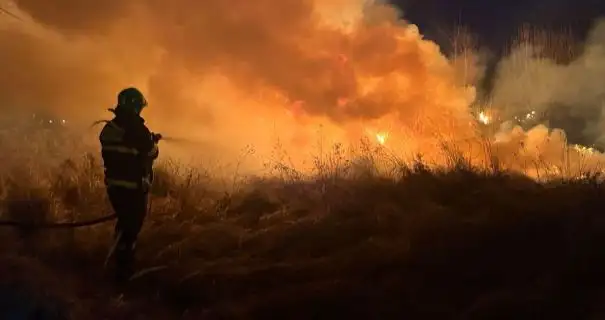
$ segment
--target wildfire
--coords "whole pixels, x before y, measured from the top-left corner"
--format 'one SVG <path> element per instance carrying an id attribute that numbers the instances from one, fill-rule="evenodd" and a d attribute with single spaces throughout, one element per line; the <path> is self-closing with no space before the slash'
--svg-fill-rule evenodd
<path id="1" fill-rule="evenodd" d="M 483 111 L 481 111 L 478 116 L 478 121 L 486 125 L 490 123 L 491 122 L 491 118 L 488 114 Z"/>
<path id="2" fill-rule="evenodd" d="M 377 133 L 375 136 L 377 141 L 380 145 L 384 145 L 388 139 L 389 135 L 388 133 L 384 132 L 380 133 Z"/>
<path id="3" fill-rule="evenodd" d="M 521 117 L 517 116 L 513 118 L 516 118 L 514 119 L 521 122 L 526 121 L 534 120 L 535 119 L 537 114 L 536 111 L 531 111 Z"/>
<path id="4" fill-rule="evenodd" d="M 578 151 L 579 153 L 588 155 L 597 153 L 598 152 L 596 149 L 581 145 L 575 144 L 572 146 L 574 150 Z"/>
<path id="5" fill-rule="evenodd" d="M 389 132 L 387 131 L 381 131 L 373 129 L 368 128 L 364 128 L 365 132 L 368 138 L 372 139 L 370 140 L 375 140 L 377 144 L 381 145 L 385 145 L 387 141 L 389 138 Z"/>

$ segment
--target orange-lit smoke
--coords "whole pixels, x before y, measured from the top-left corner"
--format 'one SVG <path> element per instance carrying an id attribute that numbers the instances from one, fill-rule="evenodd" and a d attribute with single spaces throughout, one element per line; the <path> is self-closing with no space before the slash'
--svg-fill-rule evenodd
<path id="1" fill-rule="evenodd" d="M 315 146 L 319 134 L 332 141 L 351 142 L 365 136 L 367 131 L 388 132 L 389 142 L 411 152 L 436 145 L 436 139 L 463 140 L 473 137 L 472 118 L 467 108 L 474 98 L 474 90 L 457 84 L 455 71 L 433 42 L 423 40 L 416 26 L 403 21 L 392 6 L 360 0 L 255 0 L 183 0 L 167 1 L 111 0 L 102 2 L 89 0 L 15 0 L 16 7 L 11 7 L 25 22 L 3 16 L 0 26 L 0 55 L 4 69 L 0 76 L 0 101 L 4 108 L 45 108 L 84 121 L 91 121 L 107 116 L 105 109 L 113 106 L 116 93 L 125 86 L 136 85 L 147 94 L 150 105 L 145 115 L 152 129 L 176 136 L 184 136 L 205 142 L 185 151 L 232 157 L 246 145 L 252 145 L 260 154 L 267 155 L 277 140 L 296 158 L 308 156 Z"/>

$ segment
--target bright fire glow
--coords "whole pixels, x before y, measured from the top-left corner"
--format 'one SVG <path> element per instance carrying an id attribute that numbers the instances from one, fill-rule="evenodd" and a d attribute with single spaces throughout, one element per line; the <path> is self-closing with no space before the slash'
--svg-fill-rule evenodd
<path id="1" fill-rule="evenodd" d="M 582 154 L 589 155 L 594 154 L 598 152 L 596 149 L 581 145 L 575 144 L 571 147 L 575 150 Z"/>
<path id="2" fill-rule="evenodd" d="M 496 109 L 487 104 L 479 106 L 483 112 L 473 112 L 479 88 L 460 83 L 461 72 L 434 42 L 425 39 L 417 26 L 402 20 L 396 8 L 377 0 L 206 1 L 184 2 L 144 1 L 133 7 L 106 7 L 117 12 L 75 7 L 49 12 L 46 7 L 48 1 L 32 0 L 19 5 L 18 16 L 31 17 L 27 24 L 2 21 L 0 51 L 6 62 L 0 75 L 3 85 L 0 91 L 1 105 L 14 105 L 18 109 L 41 105 L 44 111 L 65 115 L 68 124 L 88 123 L 108 117 L 106 109 L 114 104 L 112 94 L 127 84 L 139 87 L 147 95 L 150 107 L 143 114 L 154 131 L 198 141 L 199 145 L 165 145 L 171 157 L 189 159 L 197 156 L 222 163 L 238 160 L 237 170 L 263 170 L 268 160 L 274 161 L 277 143 L 280 149 L 279 161 L 287 157 L 289 165 L 304 172 L 310 154 L 315 152 L 319 141 L 345 145 L 358 143 L 361 137 L 375 145 L 386 145 L 397 157 L 413 157 L 420 153 L 424 161 L 437 165 L 448 165 L 451 151 L 459 152 L 480 167 L 496 158 L 507 168 L 524 171 L 529 163 L 560 163 L 562 150 L 568 146 L 565 137 L 543 126 L 527 129 L 528 125 L 541 118 L 541 109 L 515 117 L 498 111 L 507 104 L 494 99 Z M 591 168 L 605 158 L 596 151 L 581 162 L 576 159 L 590 151 L 571 146 L 569 161 L 581 167 L 586 161 Z M 491 126 L 502 121 L 513 125 L 501 126 L 495 139 L 485 139 L 487 132 L 477 132 L 478 123 Z M 239 160 L 250 146 L 254 149 L 253 157 L 248 155 L 241 168 Z M 90 101 L 93 107 L 81 108 L 82 101 Z M 518 89 L 510 90 L 503 91 L 514 98 Z M 90 138 L 96 145 L 97 137 L 91 131 Z M 28 65 L 28 73 L 20 72 Z M 486 147 L 493 140 L 494 148 Z"/>
<path id="3" fill-rule="evenodd" d="M 488 115 L 483 111 L 481 112 L 480 112 L 478 116 L 478 120 L 482 123 L 487 125 L 488 124 L 491 122 L 491 117 Z"/>
<path id="4" fill-rule="evenodd" d="M 384 145 L 388 139 L 389 135 L 388 133 L 377 133 L 376 135 L 376 139 L 379 144 Z"/>

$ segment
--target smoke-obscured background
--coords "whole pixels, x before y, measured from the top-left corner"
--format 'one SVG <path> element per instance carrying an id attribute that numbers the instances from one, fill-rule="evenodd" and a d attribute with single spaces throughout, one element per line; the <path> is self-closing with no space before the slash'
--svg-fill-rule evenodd
<path id="1" fill-rule="evenodd" d="M 539 123 L 565 129 L 572 143 L 605 145 L 603 137 L 601 71 L 604 67 L 605 25 L 597 23 L 585 41 L 570 34 L 537 33 L 528 28 L 522 35 L 531 36 L 530 42 L 511 34 L 508 42 L 499 43 L 502 51 L 481 36 L 475 39 L 472 27 L 457 35 L 453 25 L 443 33 L 443 26 L 427 26 L 427 33 L 440 44 L 423 38 L 424 29 L 416 27 L 412 14 L 408 19 L 406 6 L 412 9 L 418 2 L 410 1 L 401 8 L 375 1 L 313 0 L 257 0 L 157 1 L 17 0 L 2 5 L 21 19 L 0 15 L 0 108 L 7 113 L 20 111 L 49 114 L 85 126 L 93 121 L 110 116 L 105 110 L 114 105 L 116 93 L 124 87 L 137 86 L 147 95 L 150 105 L 144 114 L 153 130 L 201 142 L 173 151 L 179 155 L 212 154 L 224 159 L 236 157 L 248 145 L 253 145 L 259 155 L 268 155 L 278 140 L 294 158 L 303 158 L 317 148 L 318 136 L 334 141 L 354 141 L 364 136 L 388 133 L 388 145 L 402 152 L 432 153 L 443 139 L 462 146 L 477 144 L 483 136 L 477 133 L 474 115 L 484 109 L 489 111 L 491 125 L 523 117 L 526 131 Z M 542 148 L 527 149 L 527 145 L 509 145 L 516 139 L 537 141 L 535 136 L 507 130 L 506 148 L 536 155 Z M 548 130 L 539 129 L 537 137 L 548 138 Z M 561 149 L 566 141 L 559 141 L 555 148 Z"/>
<path id="2" fill-rule="evenodd" d="M 405 9 L 406 17 L 418 24 L 425 35 L 439 43 L 444 52 L 451 56 L 458 54 L 456 60 L 458 69 L 468 68 L 469 62 L 477 67 L 470 82 L 477 85 L 480 98 L 478 104 L 489 105 L 500 110 L 506 109 L 505 118 L 524 117 L 528 112 L 536 111 L 536 116 L 526 123 L 526 127 L 542 122 L 554 127 L 565 127 L 569 140 L 575 143 L 588 144 L 596 143 L 602 149 L 604 145 L 600 138 L 603 130 L 598 128 L 601 109 L 601 91 L 600 48 L 603 44 L 603 23 L 598 19 L 605 15 L 605 4 L 597 1 L 543 0 L 518 1 L 442 0 L 421 1 L 411 0 L 394 0 Z M 445 10 L 429 10 L 429 7 L 440 8 Z"/>

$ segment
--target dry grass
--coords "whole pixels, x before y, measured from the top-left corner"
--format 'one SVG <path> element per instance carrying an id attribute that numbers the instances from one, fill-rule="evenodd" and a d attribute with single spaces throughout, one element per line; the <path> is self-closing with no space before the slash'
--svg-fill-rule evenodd
<path id="1" fill-rule="evenodd" d="M 285 318 L 336 317 L 412 319 L 495 319 L 556 318 L 581 319 L 587 314 L 599 315 L 598 307 L 602 301 L 601 271 L 605 266 L 605 215 L 605 189 L 594 176 L 580 180 L 539 183 L 519 175 L 478 170 L 462 161 L 447 170 L 432 170 L 421 164 L 402 166 L 385 176 L 366 169 L 352 174 L 350 162 L 331 159 L 317 159 L 316 179 L 306 179 L 283 166 L 275 168 L 285 174 L 278 178 L 243 179 L 232 193 L 216 187 L 212 175 L 166 163 L 159 168 L 152 198 L 152 210 L 139 241 L 141 268 L 155 268 L 135 279 L 128 288 L 115 288 L 103 266 L 112 231 L 111 223 L 78 230 L 33 231 L 29 230 L 2 230 L 0 285 L 17 285 L 63 309 L 72 319 L 150 319 Z M 109 211 L 101 181 L 100 166 L 95 157 L 86 156 L 66 163 L 46 176 L 52 183 L 22 178 L 5 179 L 2 189 L 2 219 L 61 221 L 95 217 Z"/>
<path id="2" fill-rule="evenodd" d="M 605 188 L 598 175 L 582 174 L 582 179 L 559 179 L 541 183 L 518 174 L 506 172 L 494 163 L 491 170 L 478 169 L 452 151 L 449 169 L 431 169 L 421 161 L 407 166 L 394 158 L 365 149 L 355 162 L 339 147 L 325 156 L 317 157 L 312 178 L 288 166 L 286 158 L 279 158 L 269 178 L 236 177 L 219 182 L 212 174 L 165 161 L 157 170 L 151 209 L 139 242 L 140 267 L 148 270 L 126 288 L 116 288 L 103 264 L 111 242 L 112 223 L 82 229 L 48 231 L 0 229 L 0 313 L 7 305 L 5 293 L 16 287 L 23 291 L 26 299 L 38 301 L 73 319 L 306 319 L 311 318 L 448 319 L 602 319 L 605 315 L 602 271 L 605 265 Z M 18 166 L 6 166 L 0 172 L 1 219 L 28 221 L 65 221 L 92 218 L 109 212 L 98 159 L 89 156 L 42 168 L 28 159 L 48 158 L 49 151 L 36 144 L 24 152 L 24 143 L 13 143 L 13 132 L 0 136 L 4 150 Z M 538 39 L 544 43 L 542 55 L 557 49 L 557 60 L 564 62 L 576 55 L 565 36 L 552 37 L 524 28 L 517 42 Z M 465 84 L 475 78 L 470 71 L 464 75 Z M 10 150 L 24 157 L 15 160 Z M 465 69 L 473 61 L 463 59 Z"/>

